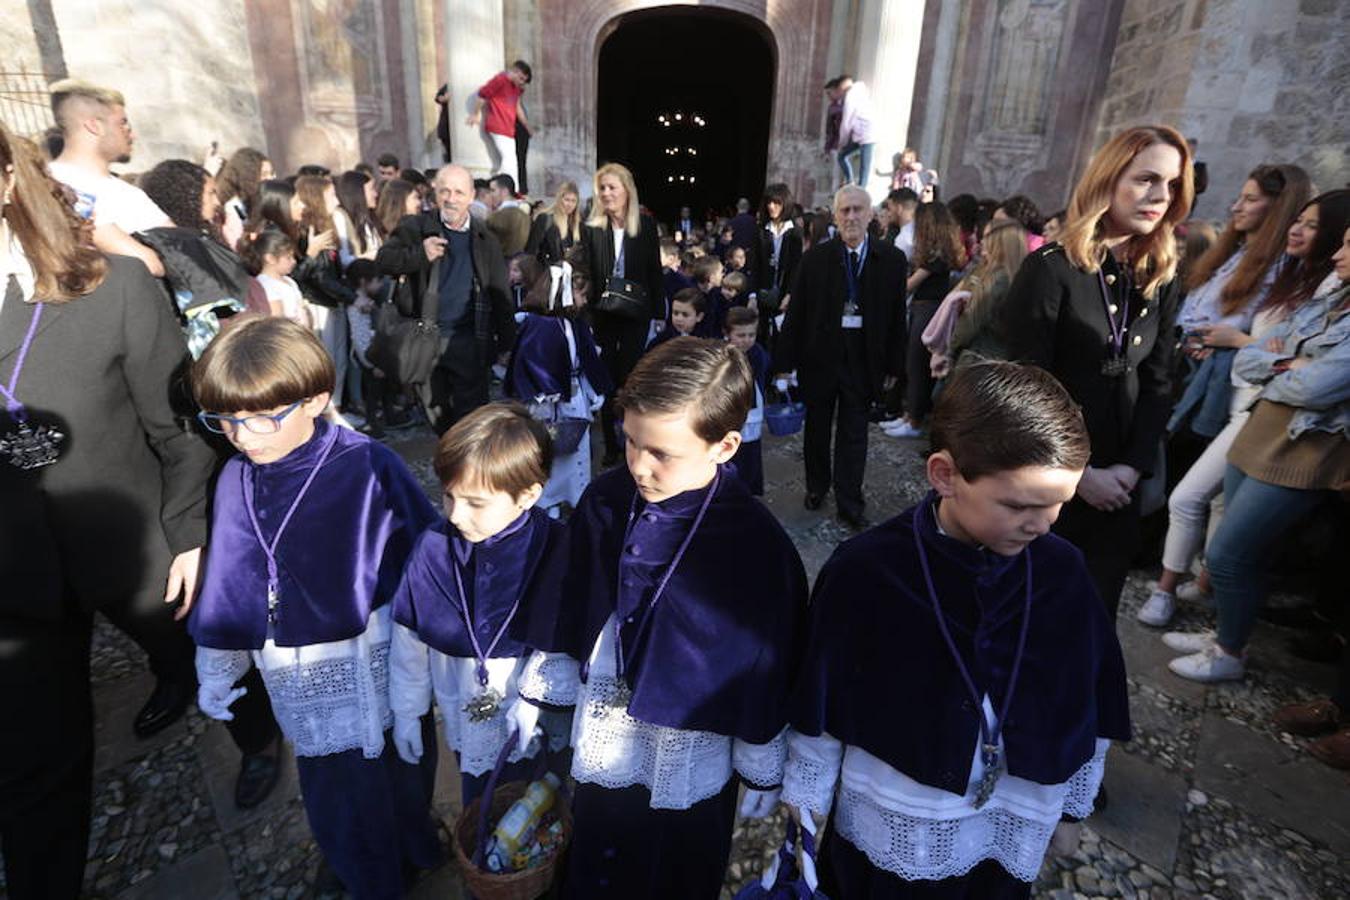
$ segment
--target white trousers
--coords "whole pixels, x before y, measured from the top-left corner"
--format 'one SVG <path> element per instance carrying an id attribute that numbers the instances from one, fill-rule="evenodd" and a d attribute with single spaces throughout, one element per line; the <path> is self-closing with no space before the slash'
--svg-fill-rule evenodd
<path id="1" fill-rule="evenodd" d="M 498 159 L 494 161 L 494 174 L 509 174 L 515 182 L 518 190 L 519 184 L 516 145 L 515 137 L 509 137 L 488 131 L 493 149 Z"/>
<path id="2" fill-rule="evenodd" d="M 1188 571 L 1193 559 L 1217 528 L 1222 516 L 1223 482 L 1228 452 L 1249 415 L 1245 410 L 1234 414 L 1226 426 L 1210 443 L 1174 489 L 1168 501 L 1169 523 L 1163 551 L 1163 564 L 1166 569 L 1182 573 Z"/>

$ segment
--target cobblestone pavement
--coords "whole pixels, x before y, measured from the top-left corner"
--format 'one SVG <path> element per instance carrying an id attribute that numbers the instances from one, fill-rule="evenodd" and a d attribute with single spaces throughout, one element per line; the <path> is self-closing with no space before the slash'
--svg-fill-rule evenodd
<path id="1" fill-rule="evenodd" d="M 1169 655 L 1155 632 L 1137 624 L 1133 613 L 1146 594 L 1146 572 L 1130 578 L 1118 628 L 1127 656 L 1136 739 L 1112 751 L 1107 773 L 1111 804 L 1088 822 L 1081 847 L 1072 857 L 1048 860 L 1036 885 L 1035 896 L 1050 898 L 1350 898 L 1350 806 L 1346 775 L 1323 767 L 1302 752 L 1304 741 L 1278 734 L 1267 720 L 1278 704 L 1329 692 L 1333 669 L 1296 660 L 1283 647 L 1290 632 L 1264 623 L 1257 630 L 1247 682 L 1209 688 L 1180 681 L 1165 670 Z M 102 621 L 95 636 L 93 665 L 97 731 L 94 819 L 85 889 L 91 898 L 287 898 L 313 897 L 319 854 L 307 827 L 290 761 L 276 792 L 261 808 L 244 813 L 233 808 L 232 791 L 238 756 L 223 727 L 192 710 L 182 721 L 151 739 L 139 742 L 131 735 L 130 720 L 153 686 L 138 648 Z M 847 531 L 825 510 L 803 510 L 800 439 L 767 437 L 765 447 L 770 506 L 794 538 L 813 577 Z M 920 441 L 895 441 L 872 429 L 867 478 L 870 516 L 881 521 L 925 494 Z M 776 818 L 739 825 L 724 896 L 760 873 L 782 835 L 782 812 Z M 432 491 L 429 436 L 411 432 L 390 439 Z M 457 899 L 463 892 L 452 864 L 419 881 L 413 897 Z M 443 763 L 436 793 L 436 813 L 450 822 L 459 808 L 457 779 Z M 1189 607 L 1182 612 L 1182 626 L 1204 624 L 1212 613 Z"/>

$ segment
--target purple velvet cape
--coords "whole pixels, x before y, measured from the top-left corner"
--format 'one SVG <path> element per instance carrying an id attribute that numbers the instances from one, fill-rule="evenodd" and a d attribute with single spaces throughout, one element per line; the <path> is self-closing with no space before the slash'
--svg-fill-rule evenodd
<path id="1" fill-rule="evenodd" d="M 725 468 L 704 520 L 640 636 L 637 628 L 665 566 L 657 564 L 655 579 L 636 577 L 634 586 L 619 593 L 620 552 L 636 484 L 622 466 L 600 475 L 587 489 L 568 525 L 566 539 L 554 549 L 571 559 L 565 577 L 557 585 L 536 579 L 528 618 L 518 620 L 525 643 L 586 661 L 611 614 L 625 619 L 621 632 L 627 665 L 626 679 L 634 693 L 628 711 L 637 719 L 660 726 L 712 732 L 754 743 L 769 742 L 787 724 L 788 704 L 804 638 L 807 594 L 806 575 L 795 547 L 771 513 Z M 703 492 L 689 492 L 659 504 L 671 513 L 673 534 L 660 534 L 642 556 L 666 551 L 666 563 L 690 524 Z M 638 500 L 639 519 L 647 506 Z"/>
<path id="2" fill-rule="evenodd" d="M 318 420 L 313 438 L 279 461 L 257 466 L 238 454 L 224 465 L 217 483 L 203 582 L 189 620 L 189 631 L 199 646 L 241 651 L 261 648 L 268 635 L 266 557 L 253 532 L 243 500 L 243 471 L 253 471 L 256 509 L 263 534 L 269 542 L 333 430 L 337 441 L 283 534 L 276 552 L 279 571 L 279 608 L 272 634 L 278 646 L 302 646 L 352 638 L 365 630 L 370 613 L 391 600 L 416 536 L 437 518 L 436 511 L 401 459 L 390 449 L 360 433 Z"/>
<path id="3" fill-rule="evenodd" d="M 534 506 L 501 533 L 477 544 L 468 543 L 445 519 L 434 524 L 418 538 L 393 601 L 393 619 L 417 633 L 420 640 L 432 648 L 453 657 L 472 658 L 476 657 L 460 608 L 459 592 L 452 566 L 460 566 L 461 579 L 469 596 L 468 607 L 477 625 L 479 646 L 485 653 L 519 596 L 523 599 L 515 619 L 525 616 L 524 592 L 530 582 L 539 578 L 557 583 L 562 577 L 565 558 L 547 553 L 551 545 L 560 539 L 564 527 Z M 526 655 L 530 648 L 508 632 L 488 656 L 494 658 L 516 658 Z"/>
<path id="4" fill-rule="evenodd" d="M 953 639 L 980 692 L 1000 711 L 1025 609 L 1025 556 L 1004 557 L 965 544 L 936 531 L 933 493 L 921 504 L 840 545 L 822 570 L 813 592 L 810 642 L 792 710 L 793 729 L 813 737 L 824 731 L 848 745 L 858 746 L 920 783 L 964 795 L 980 730 L 977 710 L 939 630 L 914 545 L 916 523 L 926 547 L 934 581 Z M 1066 782 L 1093 754 L 1097 737 L 1129 741 L 1130 727 L 1124 664 L 1117 637 L 1077 548 L 1049 533 L 1029 545 L 1033 569 L 1032 617 L 1021 671 L 1003 734 L 1009 773 L 1044 785 Z"/>
<path id="5" fill-rule="evenodd" d="M 560 318 L 530 313 L 520 326 L 503 387 L 506 396 L 529 402 L 539 395 L 561 395 L 564 400 L 570 400 L 572 394 L 570 353 Z M 596 393 L 609 397 L 613 395 L 613 386 L 608 371 L 602 363 L 590 329 L 582 320 L 574 318 L 571 322 L 581 372 L 588 380 Z"/>

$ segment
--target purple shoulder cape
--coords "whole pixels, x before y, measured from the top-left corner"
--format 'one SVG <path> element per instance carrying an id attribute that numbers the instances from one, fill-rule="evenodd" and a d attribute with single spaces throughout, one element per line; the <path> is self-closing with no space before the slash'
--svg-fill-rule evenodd
<path id="1" fill-rule="evenodd" d="M 524 593 L 531 580 L 559 581 L 566 559 L 548 552 L 564 528 L 536 507 L 522 514 L 518 523 L 492 538 L 469 547 L 448 521 L 440 520 L 419 536 L 392 604 L 394 620 L 414 631 L 425 644 L 447 655 L 470 659 L 476 655 L 461 610 L 458 586 L 454 571 L 457 549 L 468 557 L 459 574 L 468 596 L 468 606 L 478 630 L 478 643 L 485 653 L 518 599 L 523 600 L 514 618 L 525 617 Z M 530 648 L 508 632 L 488 656 L 495 658 L 515 658 L 525 655 Z"/>
<path id="2" fill-rule="evenodd" d="M 1024 609 L 1026 564 L 1023 556 L 1003 557 L 961 543 L 937 531 L 931 494 L 923 503 L 839 546 L 818 577 L 812 599 L 809 645 L 792 708 L 792 727 L 807 736 L 826 732 L 846 744 L 858 746 L 919 782 L 963 795 L 980 732 L 978 713 L 939 630 L 914 545 L 915 526 L 924 540 L 934 581 L 953 638 L 978 687 L 998 710 L 1005 694 Z M 1003 735 L 1009 773 L 1046 785 L 1065 782 L 1092 757 L 1097 737 L 1128 741 L 1130 728 L 1125 672 L 1120 645 L 1077 548 L 1049 533 L 1022 552 L 1031 554 L 1034 592 L 1026 651 Z"/>
<path id="3" fill-rule="evenodd" d="M 503 387 L 507 396 L 529 402 L 539 395 L 561 395 L 564 400 L 571 399 L 571 360 L 561 318 L 533 314 L 528 314 L 518 330 L 517 338 Z M 613 387 L 608 371 L 602 363 L 591 331 L 584 321 L 575 318 L 571 322 L 580 369 L 596 392 L 608 397 L 613 395 Z"/>
<path id="4" fill-rule="evenodd" d="M 628 711 L 639 720 L 666 727 L 713 732 L 754 743 L 769 742 L 787 724 L 788 702 L 804 638 L 807 592 L 805 572 L 795 547 L 771 513 L 729 471 L 724 473 L 708 512 L 640 637 L 635 624 L 621 628 L 632 700 Z M 600 475 L 588 488 L 567 526 L 566 540 L 553 549 L 571 560 L 564 578 L 557 585 L 536 579 L 528 618 L 519 622 L 523 640 L 531 646 L 588 660 L 601 629 L 618 608 L 617 572 L 627 518 L 636 488 L 627 470 L 621 467 Z"/>
<path id="5" fill-rule="evenodd" d="M 332 430 L 337 441 L 283 534 L 276 552 L 280 575 L 278 616 L 272 632 L 278 646 L 301 646 L 351 638 L 363 632 L 371 612 L 391 599 L 416 536 L 437 518 L 435 510 L 401 459 L 392 451 L 362 434 L 318 421 L 313 439 L 278 462 L 257 467 L 238 454 L 224 465 L 217 483 L 203 582 L 189 620 L 189 631 L 198 645 L 219 649 L 244 650 L 261 648 L 268 635 L 266 557 L 253 532 L 243 499 L 244 469 L 253 470 L 256 509 L 263 534 L 270 541 Z"/>

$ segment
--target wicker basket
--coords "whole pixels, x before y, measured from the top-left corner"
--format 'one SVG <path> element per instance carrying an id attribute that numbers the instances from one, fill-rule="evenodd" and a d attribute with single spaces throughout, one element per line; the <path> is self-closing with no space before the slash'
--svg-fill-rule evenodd
<path id="1" fill-rule="evenodd" d="M 495 873 L 478 868 L 472 861 L 477 845 L 481 797 L 461 811 L 453 827 L 453 844 L 454 854 L 469 892 L 478 900 L 535 900 L 547 893 L 552 885 L 560 860 L 571 838 L 572 822 L 567 803 L 560 795 L 553 809 L 563 824 L 563 839 L 557 850 L 539 866 L 519 872 Z M 516 781 L 499 786 L 493 793 L 489 822 L 498 822 L 512 804 L 523 796 L 527 788 L 527 783 Z"/>

